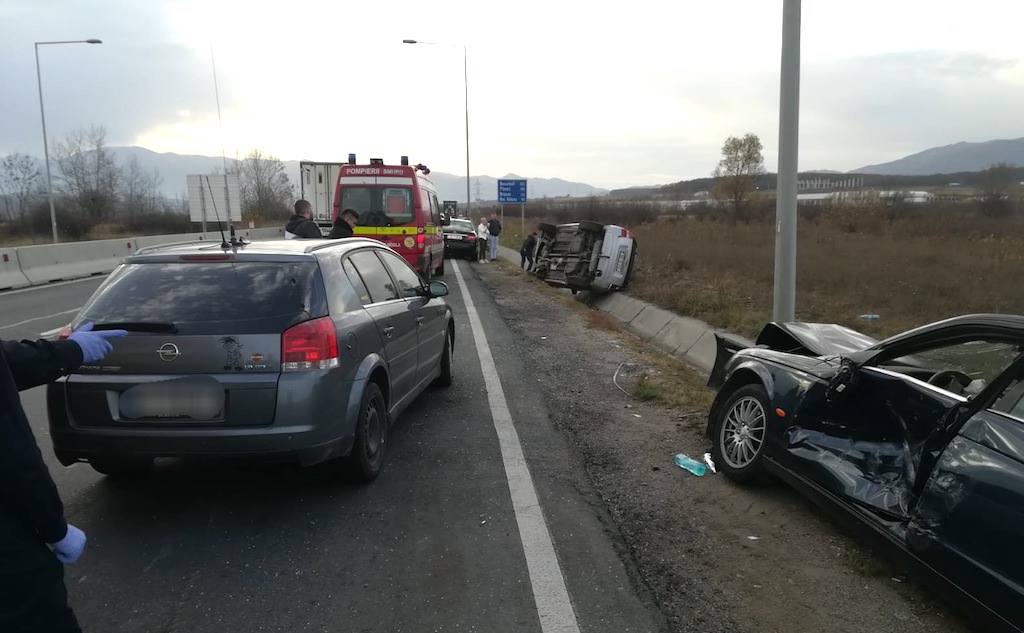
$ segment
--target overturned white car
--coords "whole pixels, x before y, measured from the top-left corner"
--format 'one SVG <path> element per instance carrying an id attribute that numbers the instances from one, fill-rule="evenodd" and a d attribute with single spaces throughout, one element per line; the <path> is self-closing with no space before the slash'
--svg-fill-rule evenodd
<path id="1" fill-rule="evenodd" d="M 605 225 L 591 220 L 557 225 L 539 224 L 540 235 L 535 249 L 532 273 L 552 286 L 569 288 L 574 294 L 580 291 L 601 293 L 627 288 L 637 252 L 637 247 L 633 234 L 625 228 L 615 225 Z"/>

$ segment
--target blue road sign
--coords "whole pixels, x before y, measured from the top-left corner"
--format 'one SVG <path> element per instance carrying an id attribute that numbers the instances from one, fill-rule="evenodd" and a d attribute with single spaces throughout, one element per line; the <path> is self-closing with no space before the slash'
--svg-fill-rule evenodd
<path id="1" fill-rule="evenodd" d="M 520 180 L 498 180 L 498 203 L 504 203 L 525 204 L 527 201 L 527 180 L 522 179 Z"/>

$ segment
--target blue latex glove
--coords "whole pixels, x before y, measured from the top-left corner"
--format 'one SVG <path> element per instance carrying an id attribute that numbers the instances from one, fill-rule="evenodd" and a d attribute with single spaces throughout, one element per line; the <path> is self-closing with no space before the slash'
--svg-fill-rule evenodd
<path id="1" fill-rule="evenodd" d="M 113 348 L 107 338 L 121 337 L 127 334 L 127 330 L 113 330 L 93 331 L 93 322 L 88 322 L 77 329 L 69 336 L 69 340 L 76 342 L 83 351 L 83 363 L 93 363 L 102 360 Z"/>
<path id="2" fill-rule="evenodd" d="M 68 524 L 66 536 L 58 542 L 50 544 L 54 553 L 60 562 L 64 564 L 71 564 L 77 561 L 83 551 L 87 539 L 85 534 L 75 526 Z"/>

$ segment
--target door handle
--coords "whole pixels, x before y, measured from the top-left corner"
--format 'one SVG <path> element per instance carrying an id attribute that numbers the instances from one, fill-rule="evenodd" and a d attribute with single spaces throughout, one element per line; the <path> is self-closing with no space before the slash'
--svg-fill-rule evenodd
<path id="1" fill-rule="evenodd" d="M 416 319 L 418 325 L 422 326 L 423 323 L 425 319 L 425 317 L 421 316 L 417 316 Z"/>
<path id="2" fill-rule="evenodd" d="M 383 328 L 383 332 L 387 338 L 391 338 L 393 334 L 395 329 L 394 326 L 390 326 Z"/>

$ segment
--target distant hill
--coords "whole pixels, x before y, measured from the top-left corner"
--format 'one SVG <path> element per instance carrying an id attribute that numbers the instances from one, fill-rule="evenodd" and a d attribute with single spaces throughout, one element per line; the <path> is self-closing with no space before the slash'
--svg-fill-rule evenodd
<path id="1" fill-rule="evenodd" d="M 223 173 L 223 162 L 221 158 L 198 155 L 183 155 L 171 153 L 159 153 L 140 147 L 109 147 L 110 152 L 116 157 L 118 164 L 124 166 L 134 157 L 143 171 L 159 173 L 162 180 L 161 191 L 165 196 L 172 198 L 186 195 L 186 174 Z M 583 183 L 572 182 L 556 178 L 527 178 L 528 197 L 532 199 L 570 196 L 575 197 L 600 196 L 607 195 L 609 190 L 596 188 Z M 438 191 L 438 199 L 465 202 L 466 190 L 466 177 L 433 171 L 431 177 Z M 471 193 L 474 199 L 493 202 L 497 200 L 497 178 L 485 175 L 471 177 Z M 299 160 L 288 160 L 283 162 L 290 181 L 296 186 L 295 196 L 300 196 L 299 177 Z M 501 179 L 518 179 L 523 177 L 510 174 Z"/>
<path id="2" fill-rule="evenodd" d="M 893 161 L 881 164 L 864 166 L 849 173 L 918 176 L 934 174 L 947 174 L 961 172 L 975 172 L 984 170 L 997 163 L 1005 163 L 1015 166 L 1024 166 L 1024 138 L 1005 140 L 993 140 L 985 142 L 962 142 L 946 146 L 933 148 Z"/>

